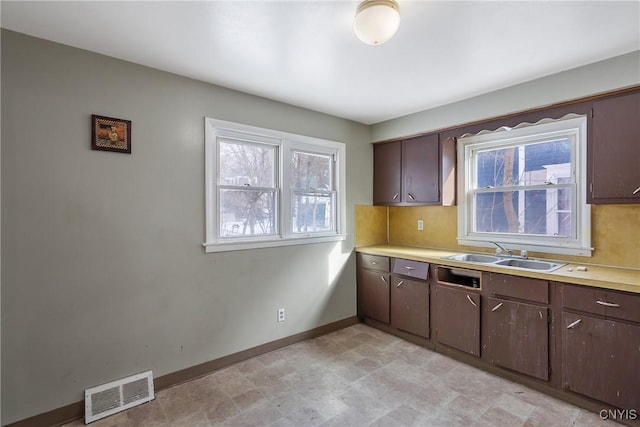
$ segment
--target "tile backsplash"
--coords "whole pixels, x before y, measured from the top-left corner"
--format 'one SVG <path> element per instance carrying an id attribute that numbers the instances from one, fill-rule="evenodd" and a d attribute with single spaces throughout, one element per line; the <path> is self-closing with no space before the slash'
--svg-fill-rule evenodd
<path id="1" fill-rule="evenodd" d="M 408 246 L 437 248 L 461 251 L 493 251 L 489 249 L 457 245 L 457 206 L 387 207 L 358 205 L 355 212 L 356 232 L 355 238 L 356 246 L 362 246 L 385 243 Z M 621 267 L 640 268 L 640 205 L 592 205 L 592 245 L 595 249 L 591 258 L 529 252 L 529 255 L 573 262 L 617 266 Z M 424 220 L 424 231 L 418 231 L 417 227 L 418 218 Z M 387 237 L 387 211 L 388 213 L 388 240 Z"/>

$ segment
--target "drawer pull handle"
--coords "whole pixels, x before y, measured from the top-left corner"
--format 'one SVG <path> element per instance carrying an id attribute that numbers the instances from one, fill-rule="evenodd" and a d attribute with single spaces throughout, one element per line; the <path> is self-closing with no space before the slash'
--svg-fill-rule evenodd
<path id="1" fill-rule="evenodd" d="M 603 301 L 597 300 L 596 303 L 600 305 L 602 305 L 608 307 L 613 307 L 617 308 L 621 307 L 620 304 L 615 303 L 611 303 Z"/>
<path id="2" fill-rule="evenodd" d="M 399 288 L 402 284 L 403 286 L 404 281 L 402 279 L 396 286 L 396 288 Z"/>
<path id="3" fill-rule="evenodd" d="M 640 187 L 638 187 L 638 188 L 634 190 L 632 194 L 635 195 L 640 192 Z"/>
<path id="4" fill-rule="evenodd" d="M 372 261 L 370 262 L 374 265 L 377 265 L 379 263 L 376 261 Z"/>
<path id="5" fill-rule="evenodd" d="M 466 295 L 467 298 L 470 303 L 475 307 L 477 307 L 477 305 L 472 299 L 469 295 Z"/>
<path id="6" fill-rule="evenodd" d="M 385 276 L 380 276 L 381 279 L 384 284 L 388 284 L 387 279 L 386 280 Z"/>
<path id="7" fill-rule="evenodd" d="M 396 200 L 399 196 L 401 194 L 397 193 L 393 196 L 393 200 Z"/>
<path id="8" fill-rule="evenodd" d="M 406 266 L 405 265 L 405 269 L 412 271 L 410 270 L 415 270 L 415 269 L 414 267 Z"/>
<path id="9" fill-rule="evenodd" d="M 503 306 L 503 303 L 500 303 L 494 307 L 491 311 L 494 312 Z"/>
<path id="10" fill-rule="evenodd" d="M 410 193 L 408 193 L 408 195 L 411 200 L 415 200 L 415 197 Z"/>
<path id="11" fill-rule="evenodd" d="M 578 319 L 567 326 L 566 329 L 572 329 L 582 322 L 582 319 Z"/>

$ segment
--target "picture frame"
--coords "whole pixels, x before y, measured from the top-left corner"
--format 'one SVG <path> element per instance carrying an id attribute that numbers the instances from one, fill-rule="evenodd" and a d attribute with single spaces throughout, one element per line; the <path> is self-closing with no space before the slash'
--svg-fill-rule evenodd
<path id="1" fill-rule="evenodd" d="M 132 149 L 131 130 L 131 121 L 109 117 L 96 115 L 91 115 L 91 149 L 95 150 L 110 151 L 131 154 Z"/>

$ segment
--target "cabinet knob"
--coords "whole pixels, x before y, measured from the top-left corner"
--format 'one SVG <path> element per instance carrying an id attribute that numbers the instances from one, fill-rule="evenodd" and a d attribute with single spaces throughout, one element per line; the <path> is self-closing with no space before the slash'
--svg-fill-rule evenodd
<path id="1" fill-rule="evenodd" d="M 404 281 L 402 280 L 396 285 L 396 288 L 402 287 L 400 286 L 403 285 Z"/>
<path id="2" fill-rule="evenodd" d="M 408 195 L 411 200 L 415 200 L 415 197 L 410 193 L 408 193 Z"/>
<path id="3" fill-rule="evenodd" d="M 466 296 L 469 302 L 475 307 L 477 307 L 477 305 L 468 294 Z"/>
<path id="4" fill-rule="evenodd" d="M 401 194 L 397 193 L 393 196 L 393 200 L 396 200 L 399 196 Z"/>
<path id="5" fill-rule="evenodd" d="M 381 279 L 384 284 L 388 284 L 387 279 L 386 280 L 385 276 L 380 276 Z"/>
<path id="6" fill-rule="evenodd" d="M 632 194 L 635 195 L 640 192 L 640 187 L 638 187 L 638 188 L 634 190 Z"/>
<path id="7" fill-rule="evenodd" d="M 578 319 L 567 326 L 566 329 L 572 329 L 582 322 L 582 319 Z"/>

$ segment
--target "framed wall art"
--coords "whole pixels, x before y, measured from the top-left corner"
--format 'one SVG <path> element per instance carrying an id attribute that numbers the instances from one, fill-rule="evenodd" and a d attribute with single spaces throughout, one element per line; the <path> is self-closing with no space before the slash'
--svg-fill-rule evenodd
<path id="1" fill-rule="evenodd" d="M 96 150 L 111 151 L 131 154 L 131 121 L 95 115 L 91 115 L 91 149 Z"/>

